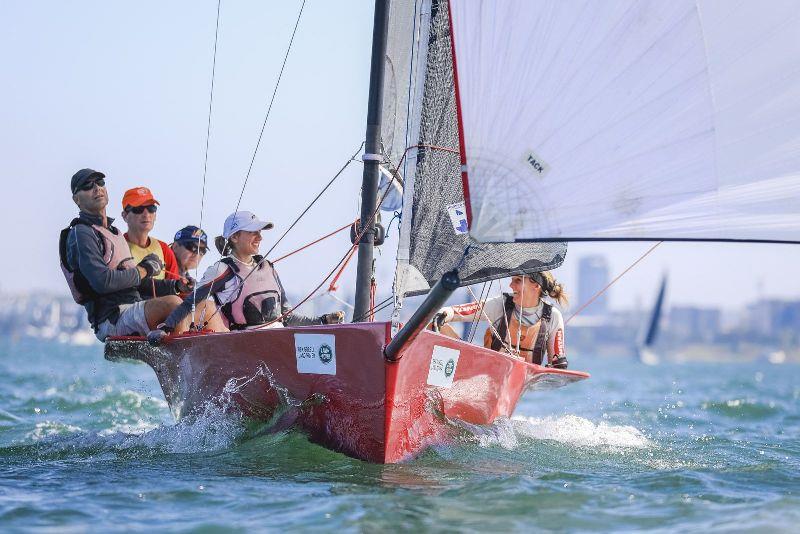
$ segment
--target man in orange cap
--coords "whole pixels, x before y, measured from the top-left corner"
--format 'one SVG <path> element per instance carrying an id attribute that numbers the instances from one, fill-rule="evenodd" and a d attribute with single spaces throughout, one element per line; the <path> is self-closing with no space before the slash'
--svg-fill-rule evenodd
<path id="1" fill-rule="evenodd" d="M 164 263 L 164 270 L 154 278 L 177 280 L 181 278 L 176 258 L 168 244 L 149 236 L 156 220 L 156 214 L 159 204 L 149 189 L 145 187 L 137 187 L 127 190 L 124 194 L 122 201 L 122 216 L 128 227 L 128 232 L 123 235 L 129 244 L 134 261 L 137 262 L 149 254 L 154 254 Z"/>

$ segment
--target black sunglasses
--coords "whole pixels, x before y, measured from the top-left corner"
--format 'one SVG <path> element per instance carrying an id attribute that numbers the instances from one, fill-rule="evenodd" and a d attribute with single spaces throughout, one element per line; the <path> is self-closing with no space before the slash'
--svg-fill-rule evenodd
<path id="1" fill-rule="evenodd" d="M 140 206 L 134 207 L 128 206 L 125 211 L 129 213 L 142 214 L 146 210 L 152 214 L 157 212 L 157 206 L 153 204 L 154 205 Z"/>
<path id="2" fill-rule="evenodd" d="M 98 178 L 98 179 L 86 182 L 77 188 L 78 191 L 89 191 L 93 189 L 95 185 L 101 187 L 105 187 L 105 180 L 102 178 Z"/>
<path id="3" fill-rule="evenodd" d="M 199 252 L 200 255 L 205 255 L 207 252 L 207 247 L 200 247 L 195 243 L 182 243 L 180 244 L 190 252 L 196 254 Z"/>

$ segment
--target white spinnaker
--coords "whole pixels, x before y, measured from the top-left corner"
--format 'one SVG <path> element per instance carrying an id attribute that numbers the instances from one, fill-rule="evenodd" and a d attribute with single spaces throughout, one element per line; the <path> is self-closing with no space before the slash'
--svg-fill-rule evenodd
<path id="1" fill-rule="evenodd" d="M 450 0 L 471 213 L 471 234 L 479 240 L 504 242 L 533 239 L 683 239 L 800 241 L 800 11 L 796 0 L 506 0 L 500 1 Z"/>

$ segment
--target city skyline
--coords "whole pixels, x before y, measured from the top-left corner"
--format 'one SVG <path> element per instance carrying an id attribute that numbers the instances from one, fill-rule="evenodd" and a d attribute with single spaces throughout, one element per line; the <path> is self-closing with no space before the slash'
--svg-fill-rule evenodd
<path id="1" fill-rule="evenodd" d="M 0 87 L 0 118 L 7 127 L 0 131 L 7 198 L 13 199 L 0 213 L 0 222 L 19 255 L 0 264 L 0 289 L 13 292 L 34 289 L 63 292 L 67 289 L 58 267 L 57 235 L 76 214 L 67 183 L 77 169 L 90 166 L 108 174 L 109 216 L 118 216 L 123 191 L 142 184 L 150 187 L 162 205 L 153 235 L 168 241 L 178 228 L 201 221 L 211 237 L 221 233 L 222 221 L 236 206 L 299 5 L 281 2 L 264 11 L 252 3 L 224 4 L 222 11 L 208 165 L 204 183 L 204 160 L 216 3 L 145 3 L 124 7 L 106 3 L 8 2 L 0 6 L 4 19 L 14 21 L 0 37 L 6 75 L 11 82 Z M 348 11 L 333 3 L 311 3 L 306 10 L 240 207 L 276 223 L 276 229 L 264 235 L 265 252 L 305 206 L 350 157 L 363 140 L 371 33 L 372 3 L 358 1 Z M 703 243 L 664 243 L 618 282 L 608 296 L 609 310 L 645 305 L 654 297 L 662 272 L 669 272 L 671 302 L 734 308 L 761 296 L 800 298 L 800 246 Z M 356 218 L 362 166 L 354 162 L 272 255 L 282 255 Z M 278 265 L 283 282 L 297 293 L 311 291 L 350 245 L 344 232 Z M 555 271 L 578 307 L 577 263 L 583 255 L 604 254 L 612 279 L 641 257 L 653 243 L 580 243 L 570 243 L 565 264 Z M 395 224 L 378 258 L 379 297 L 390 294 L 397 239 Z M 341 287 L 353 286 L 354 266 L 343 277 Z M 212 251 L 203 262 L 205 268 L 218 257 Z M 76 37 L 74 27 L 92 27 Z"/>

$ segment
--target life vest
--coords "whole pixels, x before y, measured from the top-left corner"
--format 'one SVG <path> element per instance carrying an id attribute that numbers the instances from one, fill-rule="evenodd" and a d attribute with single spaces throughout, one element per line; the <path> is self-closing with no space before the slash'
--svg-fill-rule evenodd
<path id="1" fill-rule="evenodd" d="M 491 327 L 486 330 L 484 337 L 484 346 L 500 352 L 504 347 L 504 343 L 516 348 L 518 334 L 519 336 L 519 352 L 528 362 L 541 365 L 543 361 L 543 356 L 547 348 L 549 324 L 552 316 L 552 306 L 544 301 L 540 320 L 532 326 L 521 326 L 514 312 L 515 308 L 512 296 L 505 294 L 504 316 Z"/>
<path id="2" fill-rule="evenodd" d="M 239 281 L 239 288 L 235 299 L 229 302 L 224 303 L 214 294 L 215 299 L 230 330 L 238 330 L 267 323 L 279 317 L 281 310 L 281 303 L 282 287 L 278 279 L 272 264 L 261 256 L 255 255 L 254 259 L 257 265 L 252 272 L 242 273 L 240 268 L 232 258 L 226 257 L 220 260 L 228 266 Z"/>
<path id="3" fill-rule="evenodd" d="M 142 247 L 129 241 L 128 243 L 134 263 L 138 264 L 146 256 L 150 254 L 154 254 L 161 260 L 162 264 L 166 266 L 166 259 L 160 241 L 157 239 L 150 237 L 148 247 Z M 152 276 L 153 279 L 165 279 L 166 273 L 166 269 L 162 269 L 162 271 L 157 275 Z"/>
<path id="4" fill-rule="evenodd" d="M 103 256 L 103 261 L 108 268 L 114 270 L 123 270 L 135 267 L 128 244 L 123 235 L 114 228 L 109 228 L 88 223 L 76 217 L 67 228 L 61 230 L 59 240 L 59 255 L 61 269 L 65 277 L 71 293 L 76 303 L 83 304 L 98 297 L 97 293 L 93 290 L 87 280 L 77 268 L 71 268 L 67 260 L 67 243 L 69 232 L 73 230 L 75 226 L 82 224 L 90 227 L 100 236 Z"/>

